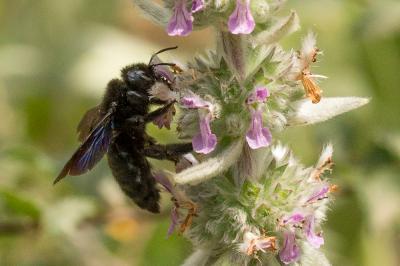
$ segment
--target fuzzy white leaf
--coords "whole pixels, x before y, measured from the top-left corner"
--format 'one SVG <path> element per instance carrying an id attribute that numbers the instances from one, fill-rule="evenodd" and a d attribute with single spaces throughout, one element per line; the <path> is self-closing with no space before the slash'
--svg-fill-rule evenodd
<path id="1" fill-rule="evenodd" d="M 307 243 L 303 243 L 302 248 L 302 253 L 300 261 L 297 263 L 295 263 L 295 265 L 308 266 L 331 266 L 331 264 L 326 257 L 319 249 L 315 249 L 312 247 Z"/>
<path id="2" fill-rule="evenodd" d="M 133 3 L 138 7 L 139 7 L 144 14 L 146 16 L 155 23 L 164 26 L 167 24 L 171 15 L 170 11 L 157 4 L 150 0 L 133 0 Z"/>
<path id="3" fill-rule="evenodd" d="M 284 4 L 285 4 L 286 0 L 271 0 L 273 1 L 268 1 L 270 8 L 271 11 L 275 12 L 281 9 Z"/>
<path id="4" fill-rule="evenodd" d="M 296 12 L 292 11 L 290 15 L 277 23 L 271 28 L 258 34 L 257 35 L 254 40 L 256 44 L 270 44 L 278 41 L 284 37 L 300 29 L 300 25 L 298 16 Z"/>
<path id="5" fill-rule="evenodd" d="M 212 264 L 210 265 L 215 266 L 223 266 L 242 265 L 248 265 L 248 262 L 250 257 L 246 255 L 242 255 L 242 254 L 236 252 L 228 251 L 219 256 L 217 260 Z"/>
<path id="6" fill-rule="evenodd" d="M 288 147 L 281 144 L 282 143 L 278 141 L 278 143 L 271 148 L 271 152 L 275 161 L 275 166 L 278 167 L 279 167 L 283 165 L 287 162 L 289 154 L 289 149 Z"/>
<path id="7" fill-rule="evenodd" d="M 179 173 L 173 176 L 174 181 L 178 184 L 190 184 L 194 185 L 207 180 L 217 175 L 222 173 L 228 169 L 233 163 L 235 163 L 240 154 L 242 150 L 243 141 L 237 141 L 230 146 L 225 150 L 216 156 L 209 159 L 199 164 L 186 169 Z"/>
<path id="8" fill-rule="evenodd" d="M 207 262 L 211 253 L 211 251 L 210 250 L 198 249 L 189 256 L 184 262 L 181 266 L 202 266 L 206 265 Z"/>
<path id="9" fill-rule="evenodd" d="M 369 98 L 355 97 L 326 97 L 321 99 L 321 100 L 318 104 L 314 104 L 308 99 L 301 100 L 296 102 L 292 104 L 293 110 L 288 116 L 288 126 L 308 125 L 317 123 L 322 122 L 341 114 L 352 110 L 361 107 L 369 102 Z"/>

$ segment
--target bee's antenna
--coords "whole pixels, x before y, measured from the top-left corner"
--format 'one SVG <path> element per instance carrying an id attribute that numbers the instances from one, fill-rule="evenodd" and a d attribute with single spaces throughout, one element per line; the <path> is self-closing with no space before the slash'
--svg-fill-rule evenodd
<path id="1" fill-rule="evenodd" d="M 152 68 L 154 68 L 152 67 L 163 65 L 169 66 L 173 67 L 177 65 L 174 63 L 158 63 L 156 64 L 152 64 L 148 66 Z"/>
<path id="2" fill-rule="evenodd" d="M 166 51 L 173 50 L 178 48 L 178 46 L 173 46 L 175 47 L 171 47 L 165 48 L 161 50 L 160 50 L 152 55 L 151 60 L 150 58 L 149 65 L 150 65 L 155 56 Z"/>

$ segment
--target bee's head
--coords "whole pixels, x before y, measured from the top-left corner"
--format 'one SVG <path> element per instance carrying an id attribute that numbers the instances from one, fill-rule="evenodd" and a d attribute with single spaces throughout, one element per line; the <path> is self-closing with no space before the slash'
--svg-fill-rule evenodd
<path id="1" fill-rule="evenodd" d="M 147 89 L 151 86 L 152 86 L 155 81 L 154 73 L 152 69 L 148 65 L 144 64 L 133 64 L 122 69 L 121 72 L 122 77 L 125 82 L 130 86 L 135 88 L 135 90 L 140 90 L 147 91 Z"/>

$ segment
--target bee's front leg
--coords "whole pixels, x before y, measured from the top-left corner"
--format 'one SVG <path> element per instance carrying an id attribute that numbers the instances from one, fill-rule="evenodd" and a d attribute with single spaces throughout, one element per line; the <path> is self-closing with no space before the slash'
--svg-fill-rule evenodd
<path id="1" fill-rule="evenodd" d="M 144 149 L 144 155 L 151 158 L 162 160 L 168 160 L 172 161 L 176 163 L 179 161 L 180 157 L 192 151 L 193 150 L 192 145 L 192 143 L 179 143 L 175 144 L 169 144 L 165 145 L 155 144 L 147 146 Z"/>
<path id="2" fill-rule="evenodd" d="M 156 109 L 156 110 L 151 112 L 144 116 L 144 119 L 145 123 L 151 122 L 157 118 L 158 117 L 168 112 L 171 107 L 175 102 L 174 101 L 167 104 L 160 108 Z"/>

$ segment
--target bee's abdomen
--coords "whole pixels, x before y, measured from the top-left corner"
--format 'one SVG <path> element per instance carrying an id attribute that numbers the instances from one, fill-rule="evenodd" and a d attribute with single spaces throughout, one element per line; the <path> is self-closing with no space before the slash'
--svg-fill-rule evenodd
<path id="1" fill-rule="evenodd" d="M 129 197 L 141 208 L 149 211 L 155 213 L 159 212 L 159 200 L 160 198 L 159 191 L 156 186 L 156 182 L 151 173 L 150 165 L 144 156 L 130 145 L 127 145 L 117 137 L 117 140 L 110 145 L 108 153 L 108 162 L 114 177 L 125 194 Z"/>

